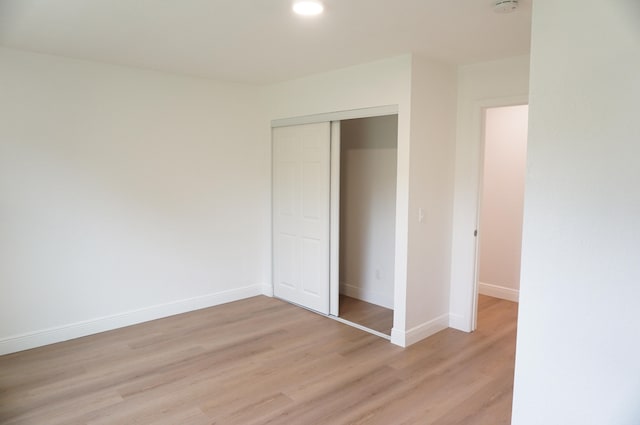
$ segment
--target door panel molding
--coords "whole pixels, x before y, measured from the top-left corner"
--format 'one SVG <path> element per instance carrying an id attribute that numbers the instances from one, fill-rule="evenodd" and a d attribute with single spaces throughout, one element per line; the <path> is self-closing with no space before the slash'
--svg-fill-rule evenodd
<path id="1" fill-rule="evenodd" d="M 272 200 L 273 230 L 273 284 L 275 296 L 324 314 L 329 314 L 329 253 L 330 219 L 330 147 L 331 135 L 329 122 L 273 128 L 273 196 Z"/>

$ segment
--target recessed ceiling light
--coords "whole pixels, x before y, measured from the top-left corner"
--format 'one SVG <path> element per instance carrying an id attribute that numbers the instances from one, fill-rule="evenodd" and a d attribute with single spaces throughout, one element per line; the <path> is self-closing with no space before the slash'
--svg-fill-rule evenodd
<path id="1" fill-rule="evenodd" d="M 315 0 L 300 0 L 293 3 L 293 10 L 296 14 L 304 16 L 315 16 L 320 14 L 323 12 L 324 8 L 323 4 L 319 1 Z"/>

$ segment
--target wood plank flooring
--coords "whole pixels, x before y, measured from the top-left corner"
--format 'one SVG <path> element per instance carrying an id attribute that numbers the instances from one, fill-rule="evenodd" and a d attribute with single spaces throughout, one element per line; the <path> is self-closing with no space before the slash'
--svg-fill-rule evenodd
<path id="1" fill-rule="evenodd" d="M 406 349 L 399 348 L 383 339 L 275 299 L 257 297 L 44 347 L 0 357 L 0 424 L 182 424 L 385 424 L 479 424 L 496 425 L 509 423 L 512 393 L 517 304 L 483 297 L 480 303 L 479 329 L 471 334 L 448 329 Z"/>
<path id="2" fill-rule="evenodd" d="M 391 336 L 391 331 L 393 324 L 393 310 L 340 294 L 339 303 L 339 317 L 377 331 Z"/>

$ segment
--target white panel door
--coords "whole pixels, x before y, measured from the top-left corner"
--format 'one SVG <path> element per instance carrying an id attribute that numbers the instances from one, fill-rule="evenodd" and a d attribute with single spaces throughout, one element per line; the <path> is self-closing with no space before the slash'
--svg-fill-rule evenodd
<path id="1" fill-rule="evenodd" d="M 275 296 L 325 314 L 329 314 L 329 277 L 330 185 L 330 122 L 273 128 L 273 279 Z"/>

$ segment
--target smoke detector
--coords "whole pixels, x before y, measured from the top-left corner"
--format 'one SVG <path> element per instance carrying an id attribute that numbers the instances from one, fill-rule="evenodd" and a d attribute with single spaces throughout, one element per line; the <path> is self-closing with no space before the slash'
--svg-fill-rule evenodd
<path id="1" fill-rule="evenodd" d="M 497 13 L 510 13 L 516 11 L 518 8 L 519 4 L 518 0 L 497 0 L 494 6 L 494 11 Z"/>

